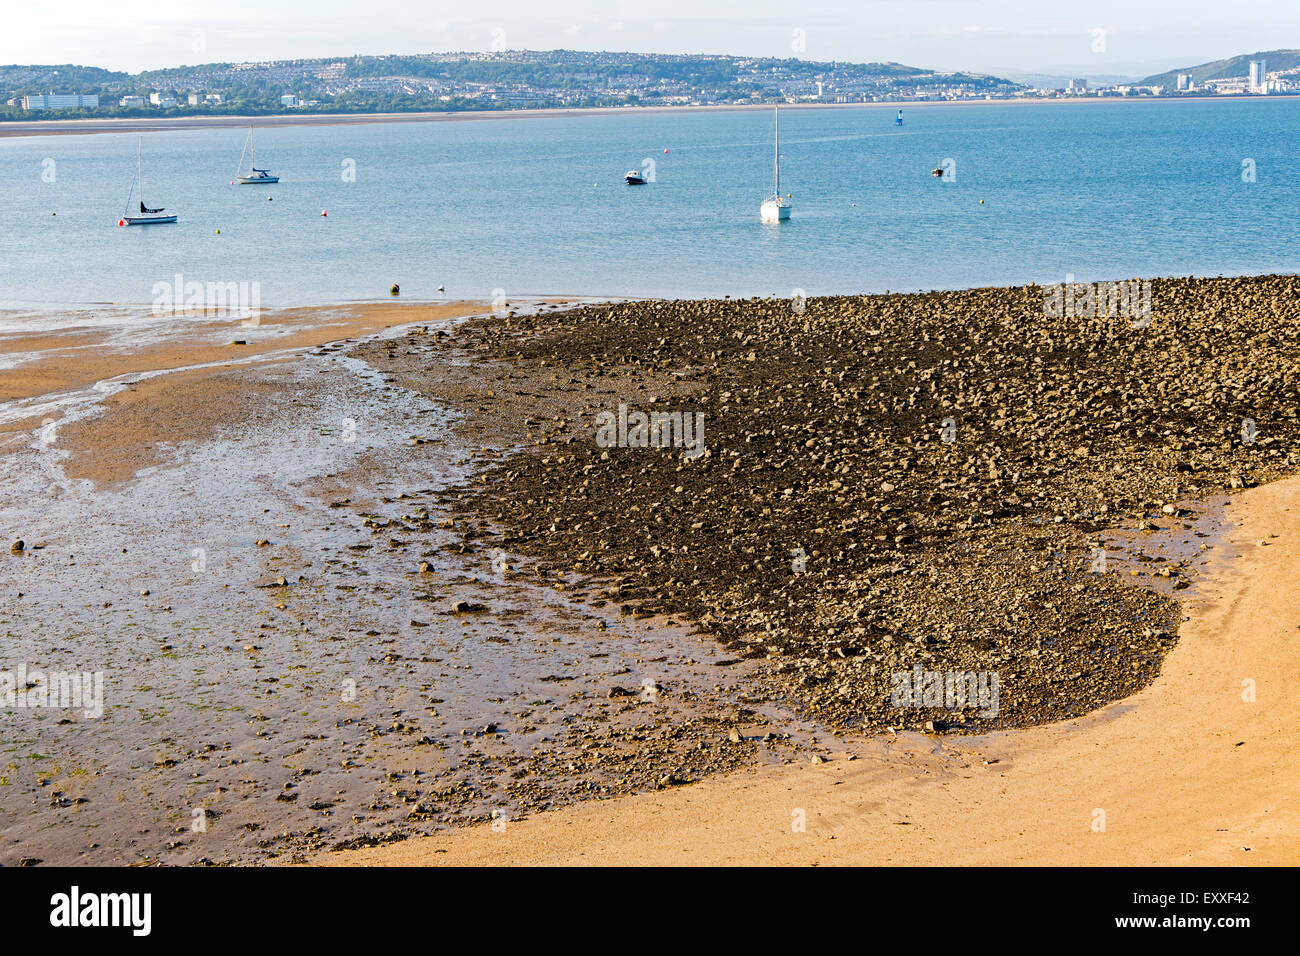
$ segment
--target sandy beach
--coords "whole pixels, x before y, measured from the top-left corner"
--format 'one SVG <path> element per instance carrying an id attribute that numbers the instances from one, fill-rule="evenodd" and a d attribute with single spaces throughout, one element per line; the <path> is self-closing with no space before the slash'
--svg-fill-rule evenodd
<path id="1" fill-rule="evenodd" d="M 104 715 L 7 710 L 0 804 L 0 863 L 97 864 L 835 863 L 1284 864 L 1300 856 L 1288 789 L 1297 769 L 1289 747 L 1297 718 L 1287 699 L 1300 607 L 1287 584 L 1300 558 L 1291 277 L 1157 281 L 1150 321 L 1045 314 L 1040 287 L 784 301 L 622 302 L 386 303 L 273 313 L 255 326 L 195 321 L 15 334 L 0 343 L 0 435 L 6 454 L 0 517 L 13 545 L 0 574 L 6 667 L 103 671 Z M 890 677 L 913 668 L 998 675 L 1002 694 L 994 707 L 891 700 Z M 699 442 L 639 447 L 598 424 L 621 407 L 697 416 Z"/>

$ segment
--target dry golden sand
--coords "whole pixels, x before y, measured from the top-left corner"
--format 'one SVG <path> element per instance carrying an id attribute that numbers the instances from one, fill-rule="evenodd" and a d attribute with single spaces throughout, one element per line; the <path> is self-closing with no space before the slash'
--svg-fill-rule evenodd
<path id="1" fill-rule="evenodd" d="M 783 864 L 1006 865 L 1279 865 L 1300 863 L 1300 818 L 1292 792 L 1300 775 L 1300 713 L 1292 693 L 1300 679 L 1300 597 L 1293 585 L 1300 571 L 1300 478 L 1247 490 L 1232 501 L 1223 559 L 1181 629 L 1181 638 L 1155 683 L 1142 692 L 1089 718 L 978 739 L 917 740 L 883 748 L 864 742 L 823 765 L 769 767 L 707 780 L 696 785 L 603 803 L 590 803 L 508 824 L 499 832 L 483 826 L 385 846 L 325 855 L 317 862 L 330 865 Z M 1242 699 L 1246 680 L 1255 681 L 1255 703 Z M 794 832 L 792 822 L 802 809 L 807 832 Z M 1093 828 L 1104 811 L 1105 832 Z"/>

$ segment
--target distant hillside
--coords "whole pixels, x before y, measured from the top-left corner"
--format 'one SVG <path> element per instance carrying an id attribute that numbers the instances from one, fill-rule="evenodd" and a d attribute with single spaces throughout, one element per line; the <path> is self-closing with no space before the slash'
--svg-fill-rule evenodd
<path id="1" fill-rule="evenodd" d="M 111 84 L 126 82 L 129 78 L 128 74 L 99 68 L 68 64 L 56 65 L 0 65 L 0 90 L 7 91 L 11 89 L 34 93 L 46 92 L 67 93 L 97 90 Z"/>
<path id="2" fill-rule="evenodd" d="M 1195 83 L 1199 85 L 1209 80 L 1225 79 L 1248 76 L 1250 60 L 1266 59 L 1268 71 L 1289 69 L 1300 66 L 1300 49 L 1280 49 L 1271 51 L 1240 55 L 1229 59 L 1214 61 L 1196 66 L 1181 68 L 1148 77 L 1141 81 L 1141 85 L 1153 85 L 1176 86 L 1178 74 L 1186 73 L 1191 75 Z"/>
<path id="3" fill-rule="evenodd" d="M 895 63 L 818 62 L 800 59 L 699 55 L 662 55 L 554 50 L 441 53 L 201 64 L 126 74 L 85 67 L 0 66 L 0 104 L 0 120 L 63 117 L 215 114 L 264 115 L 286 111 L 371 112 L 568 107 L 657 106 L 807 101 L 864 102 L 911 98 L 948 99 L 1008 95 L 1020 87 L 996 76 L 924 69 Z M 97 93 L 100 107 L 35 114 L 21 110 L 20 96 L 50 92 Z M 158 93 L 158 105 L 122 100 L 128 96 L 146 97 Z"/>

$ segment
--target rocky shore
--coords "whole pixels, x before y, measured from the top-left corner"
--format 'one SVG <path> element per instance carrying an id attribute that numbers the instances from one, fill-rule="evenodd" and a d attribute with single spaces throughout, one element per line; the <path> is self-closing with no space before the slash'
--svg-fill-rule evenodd
<path id="1" fill-rule="evenodd" d="M 1129 585 L 1107 563 L 1106 530 L 1193 534 L 1198 501 L 1295 472 L 1300 423 L 1299 279 L 1270 277 L 1155 280 L 1149 316 L 1091 315 L 1050 306 L 1053 291 L 1039 287 L 787 300 L 637 302 L 471 320 L 449 335 L 412 334 L 362 347 L 357 355 L 404 387 L 448 401 L 463 414 L 464 435 L 500 435 L 516 452 L 444 496 L 465 536 L 457 548 L 481 547 L 484 533 L 529 575 L 563 582 L 597 607 L 610 603 L 632 617 L 672 612 L 714 635 L 735 657 L 755 660 L 757 683 L 808 716 L 840 728 L 966 732 L 1068 719 L 1130 695 L 1152 682 L 1177 638 L 1180 610 L 1174 597 Z M 898 706 L 896 674 L 925 671 L 997 676 L 997 707 Z M 693 422 L 701 443 L 639 440 L 637 412 Z M 1185 588 L 1190 568 L 1174 560 L 1155 572 Z"/>

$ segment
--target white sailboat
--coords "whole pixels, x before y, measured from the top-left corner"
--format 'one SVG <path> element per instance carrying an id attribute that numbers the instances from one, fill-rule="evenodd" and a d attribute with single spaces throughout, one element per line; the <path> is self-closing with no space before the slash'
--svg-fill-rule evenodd
<path id="1" fill-rule="evenodd" d="M 254 133 L 253 128 L 250 124 L 249 137 L 246 143 L 244 152 L 241 156 L 234 183 L 241 184 L 273 184 L 279 182 L 279 178 L 271 174 L 269 170 L 260 169 L 256 168 Z M 241 173 L 244 153 L 251 153 L 250 172 L 247 176 Z"/>
<path id="2" fill-rule="evenodd" d="M 760 218 L 762 223 L 777 223 L 789 219 L 792 209 L 791 197 L 787 194 L 785 197 L 780 194 L 779 169 L 780 154 L 779 149 L 779 106 L 774 109 L 775 131 L 774 160 L 774 177 L 772 193 L 763 201 L 760 207 Z"/>
<path id="3" fill-rule="evenodd" d="M 177 215 L 167 215 L 164 208 L 153 209 L 146 206 L 143 197 L 142 148 L 142 138 L 141 136 L 138 151 L 138 173 L 122 217 L 117 225 L 122 226 L 177 223 Z M 131 207 L 131 200 L 135 193 L 136 184 L 139 188 L 139 215 L 134 216 L 128 215 Z"/>

